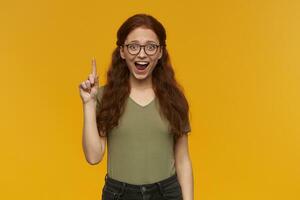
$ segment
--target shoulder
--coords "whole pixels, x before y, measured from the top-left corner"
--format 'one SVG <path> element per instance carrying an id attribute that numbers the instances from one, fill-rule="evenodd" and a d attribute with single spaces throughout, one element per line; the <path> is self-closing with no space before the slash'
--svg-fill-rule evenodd
<path id="1" fill-rule="evenodd" d="M 103 92 L 103 91 L 105 87 L 105 85 L 102 85 L 98 87 L 98 92 Z"/>

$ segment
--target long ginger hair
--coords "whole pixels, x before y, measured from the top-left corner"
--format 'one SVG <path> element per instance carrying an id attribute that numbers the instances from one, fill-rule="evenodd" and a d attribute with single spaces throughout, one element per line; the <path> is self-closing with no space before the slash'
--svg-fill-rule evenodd
<path id="1" fill-rule="evenodd" d="M 104 88 L 98 110 L 96 114 L 97 127 L 100 136 L 107 136 L 107 135 L 113 127 L 117 126 L 119 119 L 123 112 L 125 103 L 129 96 L 131 89 L 129 79 L 130 72 L 127 66 L 126 61 L 121 58 L 120 53 L 120 46 L 123 45 L 129 33 L 136 28 L 143 27 L 153 30 L 156 34 L 162 47 L 163 54 L 152 72 L 152 86 L 156 97 L 159 101 L 160 112 L 161 116 L 165 117 L 169 123 L 170 133 L 173 134 L 175 140 L 184 133 L 189 121 L 189 105 L 183 93 L 183 88 L 177 83 L 168 52 L 166 48 L 166 32 L 162 24 L 156 19 L 153 16 L 145 14 L 136 14 L 129 18 L 122 24 L 117 33 L 117 47 L 113 50 L 111 63 L 107 73 L 107 82 Z"/>

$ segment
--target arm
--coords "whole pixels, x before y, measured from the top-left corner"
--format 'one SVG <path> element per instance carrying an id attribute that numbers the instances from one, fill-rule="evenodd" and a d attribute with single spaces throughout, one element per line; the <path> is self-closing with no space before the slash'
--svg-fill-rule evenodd
<path id="1" fill-rule="evenodd" d="M 89 164 L 94 165 L 99 163 L 103 158 L 104 152 L 105 154 L 106 142 L 106 137 L 100 137 L 98 133 L 96 122 L 96 101 L 90 101 L 90 102 L 83 104 L 84 118 L 84 122 L 82 140 L 82 144 L 85 156 L 86 159 Z"/>
<path id="2" fill-rule="evenodd" d="M 188 137 L 185 133 L 183 136 L 178 139 L 175 145 L 175 165 L 178 178 L 182 191 L 183 196 L 183 200 L 193 200 L 194 198 L 194 188 L 193 177 L 192 164 L 189 156 L 188 143 Z"/>

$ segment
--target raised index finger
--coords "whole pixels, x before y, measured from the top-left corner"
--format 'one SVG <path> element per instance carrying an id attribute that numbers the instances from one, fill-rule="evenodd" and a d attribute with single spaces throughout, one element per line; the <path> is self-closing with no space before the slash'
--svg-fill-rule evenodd
<path id="1" fill-rule="evenodd" d="M 96 77 L 97 74 L 96 61 L 95 57 L 93 57 L 92 62 L 92 74 Z"/>

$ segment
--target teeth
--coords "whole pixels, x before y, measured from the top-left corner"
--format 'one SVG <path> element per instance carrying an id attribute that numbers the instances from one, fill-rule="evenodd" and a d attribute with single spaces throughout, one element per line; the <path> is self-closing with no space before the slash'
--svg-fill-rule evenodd
<path id="1" fill-rule="evenodd" d="M 136 62 L 136 63 L 144 65 L 142 64 L 148 64 L 148 62 Z"/>

